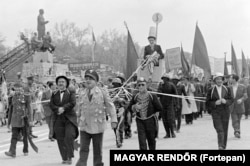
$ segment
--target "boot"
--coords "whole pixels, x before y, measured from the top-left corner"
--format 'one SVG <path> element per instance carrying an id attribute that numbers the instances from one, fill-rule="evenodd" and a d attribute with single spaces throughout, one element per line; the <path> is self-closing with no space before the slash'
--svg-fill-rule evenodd
<path id="1" fill-rule="evenodd" d="M 5 155 L 10 157 L 15 158 L 16 156 L 16 155 L 10 152 L 5 152 Z"/>
<path id="2" fill-rule="evenodd" d="M 170 138 L 170 133 L 167 133 L 166 136 L 162 137 L 165 138 Z"/>

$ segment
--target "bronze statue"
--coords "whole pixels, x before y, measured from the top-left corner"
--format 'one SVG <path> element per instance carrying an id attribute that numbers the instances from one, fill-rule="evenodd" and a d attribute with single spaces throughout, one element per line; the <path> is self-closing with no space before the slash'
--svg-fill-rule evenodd
<path id="1" fill-rule="evenodd" d="M 45 35 L 45 30 L 46 32 L 45 25 L 46 24 L 50 21 L 45 21 L 43 14 L 44 16 L 44 11 L 45 10 L 41 9 L 39 10 L 39 14 L 37 18 L 37 24 L 38 22 L 37 26 L 38 36 L 38 40 L 41 40 Z"/>

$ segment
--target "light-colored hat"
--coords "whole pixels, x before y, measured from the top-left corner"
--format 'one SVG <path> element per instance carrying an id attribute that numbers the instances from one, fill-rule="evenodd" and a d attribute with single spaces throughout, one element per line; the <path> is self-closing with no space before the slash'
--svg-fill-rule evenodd
<path id="1" fill-rule="evenodd" d="M 150 29 L 148 39 L 151 38 L 157 39 L 156 38 L 156 28 L 154 27 L 150 27 Z"/>
<path id="2" fill-rule="evenodd" d="M 224 75 L 221 73 L 217 73 L 213 76 L 213 80 L 214 80 L 218 77 L 222 77 L 222 79 L 224 79 Z"/>
<path id="3" fill-rule="evenodd" d="M 172 79 L 180 80 L 180 77 L 176 75 L 174 75 Z"/>
<path id="4" fill-rule="evenodd" d="M 137 80 L 137 84 L 143 82 L 147 83 L 146 79 L 143 77 L 139 77 Z"/>
<path id="5" fill-rule="evenodd" d="M 122 84 L 122 82 L 120 78 L 114 78 L 112 82 L 113 85 L 115 83 Z"/>

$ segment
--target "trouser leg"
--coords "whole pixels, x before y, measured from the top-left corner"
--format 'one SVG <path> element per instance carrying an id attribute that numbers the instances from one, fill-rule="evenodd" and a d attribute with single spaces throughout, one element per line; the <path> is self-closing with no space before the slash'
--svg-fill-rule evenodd
<path id="1" fill-rule="evenodd" d="M 28 138 L 27 131 L 26 127 L 24 127 L 22 128 L 23 138 L 23 143 L 24 145 L 23 149 L 23 153 L 28 153 Z"/>
<path id="2" fill-rule="evenodd" d="M 92 136 L 92 135 L 84 131 L 80 131 L 80 151 L 79 155 L 80 155 L 79 159 L 76 165 L 77 166 L 87 166 L 87 162 L 89 153 L 89 148 Z"/>
<path id="3" fill-rule="evenodd" d="M 215 129 L 217 133 L 218 141 L 218 145 L 219 147 L 223 147 L 224 145 L 225 135 L 223 127 L 222 117 L 220 112 L 216 110 L 212 112 L 213 124 Z"/>
<path id="4" fill-rule="evenodd" d="M 98 133 L 100 134 L 92 134 L 93 146 L 93 150 L 94 156 L 93 160 L 94 166 L 103 166 L 102 157 L 103 140 L 103 133 Z"/>
<path id="5" fill-rule="evenodd" d="M 65 126 L 65 136 L 64 140 L 66 148 L 67 158 L 73 158 L 74 156 L 74 142 L 76 135 L 76 128 L 68 119 Z"/>
<path id="6" fill-rule="evenodd" d="M 146 122 L 144 122 L 146 126 L 146 136 L 148 144 L 149 150 L 155 150 L 156 148 L 156 138 L 155 140 L 156 136 L 156 119 L 155 121 L 154 117 L 151 118 L 144 121 Z"/>
<path id="7" fill-rule="evenodd" d="M 139 147 L 140 150 L 147 150 L 146 135 L 146 130 L 145 126 L 143 122 L 143 120 L 137 119 L 136 120 L 138 133 Z"/>
<path id="8" fill-rule="evenodd" d="M 12 128 L 12 132 L 11 143 L 9 151 L 10 152 L 15 155 L 16 153 L 16 146 L 19 134 L 19 133 L 21 130 L 21 128 L 13 127 Z"/>

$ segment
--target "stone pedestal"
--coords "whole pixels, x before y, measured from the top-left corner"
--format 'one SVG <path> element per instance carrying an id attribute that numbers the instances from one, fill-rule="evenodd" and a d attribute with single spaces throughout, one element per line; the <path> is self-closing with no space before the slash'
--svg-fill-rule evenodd
<path id="1" fill-rule="evenodd" d="M 139 69 L 138 73 L 137 74 L 138 77 L 144 77 L 147 81 L 150 77 L 151 78 L 153 82 L 160 82 L 161 80 L 162 75 L 165 73 L 165 59 L 163 59 L 159 61 L 159 66 L 154 66 L 153 72 L 151 75 L 150 73 L 147 65 L 144 69 L 144 70 Z M 144 59 L 138 59 L 137 64 L 137 66 L 139 66 L 143 60 Z"/>
<path id="2" fill-rule="evenodd" d="M 53 55 L 47 51 L 48 52 L 36 52 L 36 53 L 32 55 L 32 62 L 35 63 L 45 62 L 48 63 L 53 63 Z"/>

